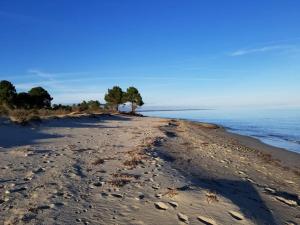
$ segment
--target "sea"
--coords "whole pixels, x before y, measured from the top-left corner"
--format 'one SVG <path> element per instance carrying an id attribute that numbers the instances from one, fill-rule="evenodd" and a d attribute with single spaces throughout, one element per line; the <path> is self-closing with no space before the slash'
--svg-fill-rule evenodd
<path id="1" fill-rule="evenodd" d="M 223 126 L 230 132 L 248 136 L 256 138 L 265 143 L 274 146 L 286 149 L 300 154 L 300 108 L 288 108 L 256 109 L 252 108 L 216 109 L 194 109 L 196 108 L 184 109 L 175 108 L 169 109 L 148 109 L 150 108 L 145 109 L 141 108 L 138 112 L 146 116 L 162 117 L 167 118 L 186 119 L 186 120 L 203 122 L 214 123 Z"/>

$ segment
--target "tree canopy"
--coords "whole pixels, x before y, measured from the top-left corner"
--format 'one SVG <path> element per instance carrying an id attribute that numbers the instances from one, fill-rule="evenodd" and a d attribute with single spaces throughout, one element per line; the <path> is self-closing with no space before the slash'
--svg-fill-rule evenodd
<path id="1" fill-rule="evenodd" d="M 60 105 L 55 104 L 51 108 L 51 102 L 53 99 L 50 95 L 47 90 L 42 87 L 33 87 L 30 91 L 17 93 L 16 89 L 12 83 L 3 79 L 0 83 L 0 106 L 4 106 L 1 108 L 12 109 L 42 109 L 65 110 L 70 111 L 74 110 L 87 111 L 95 111 L 100 110 L 101 106 L 100 102 L 96 100 L 84 101 L 78 104 L 73 104 L 73 106 L 58 104 Z M 142 106 L 144 103 L 140 93 L 137 88 L 133 87 L 128 87 L 125 93 L 119 86 L 115 86 L 110 89 L 109 88 L 104 98 L 107 103 L 106 107 L 111 109 L 112 108 L 117 111 L 119 110 L 119 105 L 130 101 L 131 107 L 131 112 L 134 113 L 137 107 Z"/>
<path id="2" fill-rule="evenodd" d="M 10 106 L 12 105 L 16 95 L 16 90 L 14 86 L 11 82 L 4 80 L 3 79 L 0 83 L 0 105 L 4 105 Z"/>
<path id="3" fill-rule="evenodd" d="M 87 102 L 85 101 L 83 101 L 77 105 L 77 106 L 80 111 L 91 110 L 93 111 L 96 110 L 100 109 L 100 102 L 96 100 L 91 100 Z"/>
<path id="4" fill-rule="evenodd" d="M 30 96 L 31 97 L 32 107 L 37 108 L 48 108 L 51 106 L 51 102 L 53 98 L 50 95 L 44 88 L 40 87 L 33 87 L 28 93 Z"/>
<path id="5" fill-rule="evenodd" d="M 14 106 L 17 108 L 29 109 L 32 108 L 32 101 L 31 97 L 28 93 L 24 92 L 20 92 L 22 93 L 18 93 L 15 98 L 14 102 Z"/>
<path id="6" fill-rule="evenodd" d="M 124 95 L 124 100 L 131 103 L 131 111 L 133 114 L 138 106 L 142 106 L 144 103 L 140 94 L 137 88 L 133 87 L 129 87 Z"/>
<path id="7" fill-rule="evenodd" d="M 105 96 L 105 100 L 109 105 L 114 107 L 117 112 L 120 104 L 124 103 L 124 93 L 120 87 L 116 86 L 115 85 L 112 89 L 108 89 L 108 91 L 106 95 Z"/>

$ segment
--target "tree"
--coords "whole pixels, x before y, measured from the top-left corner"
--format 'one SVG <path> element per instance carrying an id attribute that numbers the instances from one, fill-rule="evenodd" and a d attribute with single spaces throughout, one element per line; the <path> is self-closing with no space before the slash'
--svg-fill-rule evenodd
<path id="1" fill-rule="evenodd" d="M 134 87 L 129 87 L 126 92 L 124 98 L 125 101 L 131 103 L 131 112 L 134 113 L 135 113 L 135 111 L 138 106 L 142 106 L 144 103 L 140 94 L 138 90 Z"/>
<path id="2" fill-rule="evenodd" d="M 100 102 L 96 100 L 94 101 L 95 100 L 91 100 L 87 102 L 88 106 L 89 109 L 92 110 L 98 110 L 100 107 Z"/>
<path id="3" fill-rule="evenodd" d="M 51 102 L 53 98 L 50 95 L 44 88 L 40 87 L 34 87 L 28 92 L 31 98 L 32 102 L 32 106 L 35 108 L 48 108 L 51 106 Z"/>
<path id="4" fill-rule="evenodd" d="M 22 92 L 20 93 L 18 93 L 15 98 L 14 102 L 14 106 L 17 108 L 29 109 L 32 108 L 33 103 L 32 98 L 28 93 Z"/>
<path id="5" fill-rule="evenodd" d="M 106 95 L 105 96 L 105 101 L 110 105 L 114 107 L 116 111 L 118 111 L 119 105 L 123 103 L 124 103 L 124 93 L 120 87 L 116 86 L 115 85 L 112 89 L 108 89 L 108 91 Z"/>
<path id="6" fill-rule="evenodd" d="M 0 83 L 0 105 L 3 105 L 12 106 L 14 100 L 16 95 L 16 90 L 14 86 L 11 82 L 4 80 L 3 79 Z"/>
<path id="7" fill-rule="evenodd" d="M 79 110 L 79 111 L 83 111 L 88 110 L 88 103 L 85 101 L 83 101 L 77 105 Z"/>
<path id="8" fill-rule="evenodd" d="M 72 111 L 72 106 L 68 105 L 56 104 L 55 103 L 52 107 L 53 110 L 59 110 Z"/>

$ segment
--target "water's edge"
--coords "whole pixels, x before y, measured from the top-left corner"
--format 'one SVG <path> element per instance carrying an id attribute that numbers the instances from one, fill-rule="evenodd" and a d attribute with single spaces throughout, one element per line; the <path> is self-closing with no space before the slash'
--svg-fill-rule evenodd
<path id="1" fill-rule="evenodd" d="M 241 114 L 230 115 L 231 117 L 225 114 L 224 119 L 222 112 L 211 111 L 208 113 L 204 113 L 204 111 L 178 111 L 174 110 L 170 111 L 153 111 L 147 112 L 141 112 L 144 116 L 174 119 L 180 119 L 195 122 L 214 123 L 226 129 L 226 131 L 231 133 L 245 136 L 253 138 L 267 145 L 293 152 L 300 154 L 300 127 L 298 123 L 298 117 L 292 116 L 288 114 L 284 117 L 276 115 L 272 118 L 273 114 L 269 114 L 261 116 L 261 115 L 255 117 Z M 210 115 L 214 113 L 213 117 Z"/>

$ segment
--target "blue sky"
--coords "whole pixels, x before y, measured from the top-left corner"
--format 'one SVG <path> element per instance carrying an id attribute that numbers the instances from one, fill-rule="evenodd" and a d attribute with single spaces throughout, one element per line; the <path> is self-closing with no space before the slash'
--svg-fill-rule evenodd
<path id="1" fill-rule="evenodd" d="M 26 91 L 35 86 L 44 86 L 54 98 L 54 103 L 75 103 L 85 99 L 98 99 L 103 102 L 104 93 L 111 86 L 118 85 L 125 89 L 132 85 L 139 88 L 147 105 L 166 106 L 208 107 L 239 106 L 300 106 L 300 2 L 296 0 L 276 1 L 254 0 L 250 1 L 232 0 L 225 1 L 209 0 L 204 1 L 192 0 L 188 1 L 178 0 L 105 0 L 100 1 L 68 0 L 25 0 L 0 0 L 0 78 L 12 81 L 19 91 Z"/>

